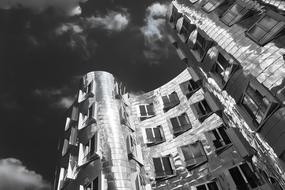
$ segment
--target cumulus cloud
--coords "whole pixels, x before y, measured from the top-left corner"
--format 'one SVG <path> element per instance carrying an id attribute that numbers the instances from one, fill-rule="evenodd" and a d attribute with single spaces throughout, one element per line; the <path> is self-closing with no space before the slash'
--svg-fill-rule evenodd
<path id="1" fill-rule="evenodd" d="M 74 100 L 74 98 L 69 96 L 65 97 L 62 97 L 53 105 L 59 108 L 63 108 L 67 109 L 68 108 L 73 104 Z"/>
<path id="2" fill-rule="evenodd" d="M 28 8 L 36 12 L 41 12 L 47 9 L 48 8 L 52 7 L 62 12 L 62 11 L 66 14 L 72 16 L 81 14 L 81 9 L 78 3 L 82 3 L 88 1 L 86 0 L 1 0 L 0 3 L 0 8 L 4 9 L 8 9 L 20 7 Z"/>
<path id="3" fill-rule="evenodd" d="M 42 176 L 38 174 L 33 171 L 29 170 L 24 166 L 20 160 L 13 158 L 6 158 L 8 159 L 4 159 L 0 160 L 0 190 L 51 190 L 50 186 L 47 182 L 43 180 Z"/>
<path id="4" fill-rule="evenodd" d="M 86 19 L 86 23 L 88 28 L 102 28 L 111 31 L 121 31 L 125 29 L 128 26 L 129 22 L 129 14 L 125 11 L 123 12 L 109 11 L 106 15 L 102 16 L 95 16 L 87 17 Z"/>
<path id="5" fill-rule="evenodd" d="M 156 64 L 157 64 L 162 56 L 167 56 L 168 49 L 166 44 L 165 43 L 165 36 L 166 32 L 165 29 L 166 17 L 168 9 L 168 5 L 166 4 L 155 3 L 151 5 L 146 9 L 145 24 L 144 26 L 140 28 L 145 40 L 145 45 L 147 49 L 144 50 L 144 56 L 152 62 L 149 63 Z"/>

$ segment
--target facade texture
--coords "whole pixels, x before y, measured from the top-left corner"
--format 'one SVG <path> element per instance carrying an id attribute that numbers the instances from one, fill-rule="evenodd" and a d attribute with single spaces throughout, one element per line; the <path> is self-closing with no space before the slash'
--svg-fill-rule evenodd
<path id="1" fill-rule="evenodd" d="M 169 39 L 186 66 L 185 70 L 166 84 L 152 91 L 138 95 L 127 93 L 125 87 L 109 73 L 101 71 L 91 72 L 85 75 L 81 81 L 77 99 L 69 110 L 63 138 L 60 147 L 61 153 L 56 174 L 54 190 L 149 190 L 153 189 L 162 190 L 278 190 L 285 188 L 285 110 L 284 106 L 285 98 L 284 82 L 285 74 L 284 54 L 285 40 L 284 31 L 285 21 L 284 14 L 285 6 L 283 1 L 219 0 L 176 0 L 171 3 L 169 18 Z"/>

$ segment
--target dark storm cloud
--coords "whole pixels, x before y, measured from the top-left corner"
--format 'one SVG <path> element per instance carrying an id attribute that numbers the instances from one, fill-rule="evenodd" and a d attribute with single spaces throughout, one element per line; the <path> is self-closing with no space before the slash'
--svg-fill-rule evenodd
<path id="1" fill-rule="evenodd" d="M 33 190 L 49 190 L 51 189 L 50 184 L 49 184 L 43 180 L 42 176 L 38 174 L 33 171 L 28 170 L 22 163 L 20 160 L 13 158 L 6 158 L 8 159 L 4 159 L 0 160 L 0 190 L 28 190 L 26 189 Z"/>

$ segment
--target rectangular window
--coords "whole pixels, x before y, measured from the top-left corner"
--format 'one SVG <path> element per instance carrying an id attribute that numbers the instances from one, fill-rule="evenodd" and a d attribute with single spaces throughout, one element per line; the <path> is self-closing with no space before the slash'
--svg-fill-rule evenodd
<path id="1" fill-rule="evenodd" d="M 243 16 L 247 14 L 249 11 L 246 6 L 240 4 L 238 0 L 237 2 L 230 7 L 223 15 L 221 19 L 221 21 L 227 25 L 227 26 L 231 26 L 236 23 L 243 18 Z"/>
<path id="2" fill-rule="evenodd" d="M 171 158 L 170 156 L 165 156 L 163 157 L 153 158 L 154 168 L 155 170 L 156 178 L 160 179 L 163 178 L 170 177 L 174 175 L 174 171 L 172 167 Z"/>
<path id="3" fill-rule="evenodd" d="M 222 82 L 222 84 L 225 84 L 228 80 L 231 73 L 232 68 L 232 64 L 230 64 L 228 60 L 220 53 L 218 55 L 214 69 L 214 72 L 221 78 Z"/>
<path id="4" fill-rule="evenodd" d="M 162 127 L 160 126 L 156 126 L 158 127 L 150 128 L 146 128 L 145 131 L 148 144 L 157 144 L 163 142 L 164 140 Z"/>
<path id="5" fill-rule="evenodd" d="M 285 25 L 285 21 L 284 17 L 283 17 L 277 13 L 271 11 L 266 13 L 245 33 L 251 38 L 251 39 L 260 45 L 264 45 L 274 38 L 277 34 L 283 30 Z"/>
<path id="6" fill-rule="evenodd" d="M 197 141 L 197 142 L 180 147 L 183 154 L 183 157 L 186 164 L 187 169 L 190 170 L 198 166 L 199 166 L 207 161 L 207 157 L 202 144 L 201 142 Z"/>
<path id="7" fill-rule="evenodd" d="M 172 92 L 171 94 L 166 96 L 162 96 L 162 98 L 164 106 L 164 111 L 168 111 L 170 109 L 174 107 L 180 103 L 180 101 L 176 92 Z"/>
<path id="8" fill-rule="evenodd" d="M 135 158 L 136 154 L 135 149 L 136 143 L 134 138 L 130 135 L 129 135 L 126 140 L 127 149 L 128 155 L 134 156 Z"/>
<path id="9" fill-rule="evenodd" d="M 87 93 L 91 93 L 92 91 L 92 80 L 88 85 L 86 91 Z"/>
<path id="10" fill-rule="evenodd" d="M 171 118 L 170 120 L 171 122 L 174 135 L 178 135 L 192 128 L 192 126 L 186 113 L 183 113 L 183 114 L 177 117 Z"/>
<path id="11" fill-rule="evenodd" d="M 151 103 L 152 104 L 144 105 L 139 105 L 140 115 L 140 117 L 141 121 L 154 116 L 155 115 L 154 110 L 153 104 Z"/>
<path id="12" fill-rule="evenodd" d="M 94 154 L 97 150 L 98 142 L 97 143 L 98 139 L 98 132 L 96 132 L 89 140 L 85 145 L 85 151 L 84 151 L 86 155 L 87 159 L 88 159 L 94 155 Z"/>
<path id="13" fill-rule="evenodd" d="M 266 97 L 261 94 L 257 89 L 255 89 L 249 84 L 245 92 L 244 96 L 242 100 L 242 105 L 254 120 L 257 125 L 259 125 L 265 117 L 266 115 L 266 113 L 271 104 L 270 100 Z"/>
<path id="14" fill-rule="evenodd" d="M 206 41 L 204 37 L 203 37 L 198 31 L 197 36 L 195 47 L 201 57 L 202 56 L 205 54 L 206 48 Z"/>
<path id="15" fill-rule="evenodd" d="M 180 87 L 184 95 L 189 99 L 193 93 L 195 93 L 200 87 L 197 82 L 193 81 L 195 80 L 190 79 L 189 81 L 184 82 L 180 84 Z"/>
<path id="16" fill-rule="evenodd" d="M 190 34 L 196 27 L 193 23 L 192 25 L 188 19 L 184 17 L 183 20 L 182 26 L 180 32 L 181 36 L 182 35 L 184 39 L 182 39 L 185 43 L 188 39 Z"/>
<path id="17" fill-rule="evenodd" d="M 170 19 L 170 22 L 174 24 L 175 26 L 177 22 L 177 20 L 183 15 L 177 11 L 179 10 L 174 6 L 173 5 L 172 12 Z"/>
<path id="18" fill-rule="evenodd" d="M 94 104 L 92 105 L 88 108 L 88 116 L 89 118 L 93 118 L 94 114 Z"/>
<path id="19" fill-rule="evenodd" d="M 98 190 L 99 188 L 99 184 L 98 177 L 96 178 L 90 183 L 84 186 L 84 190 Z"/>
<path id="20" fill-rule="evenodd" d="M 230 144 L 231 144 L 230 138 L 228 136 L 225 130 L 225 128 L 226 127 L 222 126 L 221 127 L 213 129 L 211 132 L 211 139 L 213 143 L 216 150 L 218 150 L 225 147 L 226 146 Z"/>
<path id="21" fill-rule="evenodd" d="M 237 190 L 248 190 L 253 189 L 259 186 L 258 184 L 259 182 L 258 178 L 252 170 L 247 163 L 244 163 L 240 165 L 229 169 L 229 172 L 232 177 L 233 181 L 234 180 Z"/>
<path id="22" fill-rule="evenodd" d="M 221 3 L 223 3 L 224 0 L 207 0 L 205 4 L 203 6 L 202 4 L 202 9 L 206 12 L 208 13 L 212 11 L 218 7 Z"/>
<path id="23" fill-rule="evenodd" d="M 196 186 L 196 189 L 199 190 L 219 190 L 219 187 L 215 181 L 211 181 L 213 182 L 209 182 L 201 185 Z"/>

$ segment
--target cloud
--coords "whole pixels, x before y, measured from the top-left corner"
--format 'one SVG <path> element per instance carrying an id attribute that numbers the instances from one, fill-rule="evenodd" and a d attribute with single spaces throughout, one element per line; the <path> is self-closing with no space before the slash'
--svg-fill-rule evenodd
<path id="1" fill-rule="evenodd" d="M 22 163 L 20 160 L 13 158 L 8 158 L 0 160 L 0 190 L 49 190 L 51 189 L 50 184 L 43 180 L 42 176 L 38 174 L 33 171 L 28 170 Z"/>
<path id="2" fill-rule="evenodd" d="M 167 57 L 168 55 L 168 48 L 166 43 L 165 42 L 166 31 L 165 30 L 166 17 L 169 5 L 167 4 L 153 3 L 155 4 L 150 5 L 146 10 L 145 23 L 146 24 L 139 29 L 142 33 L 144 37 L 145 45 L 146 49 L 143 52 L 144 56 L 149 60 L 151 64 L 157 64 L 161 61 L 158 61 L 163 57 Z"/>
<path id="3" fill-rule="evenodd" d="M 81 9 L 79 5 L 79 3 L 83 3 L 87 1 L 88 0 L 1 0 L 0 3 L 0 8 L 5 9 L 9 9 L 21 7 L 28 8 L 36 12 L 41 12 L 51 7 L 54 8 L 59 11 L 71 16 L 81 14 Z"/>
<path id="4" fill-rule="evenodd" d="M 60 25 L 60 26 L 56 28 L 55 33 L 57 35 L 62 35 L 67 32 L 77 33 L 81 33 L 83 32 L 83 28 L 79 25 L 74 23 L 64 23 Z"/>
<path id="5" fill-rule="evenodd" d="M 109 31 L 121 31 L 125 29 L 128 26 L 129 22 L 129 15 L 127 11 L 122 12 L 110 11 L 105 15 L 103 16 L 93 16 L 85 18 L 85 24 L 87 24 L 87 27 L 90 28 L 102 28 Z"/>
<path id="6" fill-rule="evenodd" d="M 67 109 L 68 108 L 72 105 L 75 99 L 72 97 L 68 96 L 66 97 L 61 97 L 54 105 L 55 107 Z"/>
<path id="7" fill-rule="evenodd" d="M 45 99 L 51 103 L 49 105 L 53 108 L 67 109 L 68 108 L 71 106 L 75 99 L 75 97 L 71 95 L 70 94 L 70 89 L 66 87 L 64 87 L 62 88 L 54 89 L 56 88 L 45 89 L 35 89 L 33 92 L 34 96 L 41 97 L 39 98 Z"/>

